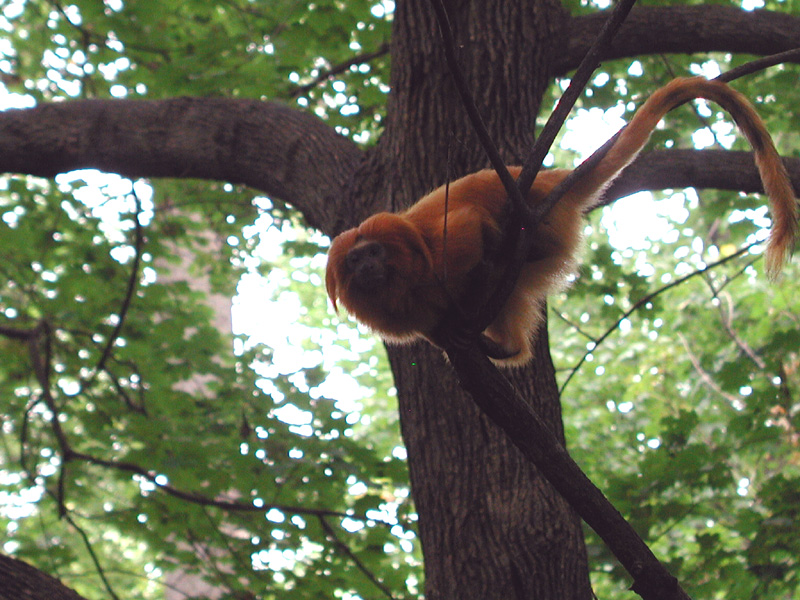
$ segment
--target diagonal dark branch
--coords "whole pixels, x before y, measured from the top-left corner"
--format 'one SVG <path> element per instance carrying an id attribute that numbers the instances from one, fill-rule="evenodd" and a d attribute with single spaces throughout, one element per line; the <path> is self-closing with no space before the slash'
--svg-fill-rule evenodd
<path id="1" fill-rule="evenodd" d="M 78 534 L 81 538 L 93 564 L 107 592 L 112 600 L 121 600 L 115 592 L 108 579 L 104 570 L 87 534 L 75 521 L 67 512 L 63 516 L 66 520 Z"/>
<path id="2" fill-rule="evenodd" d="M 442 39 L 442 45 L 446 61 L 455 85 L 474 130 L 490 161 L 504 186 L 509 197 L 514 204 L 518 206 L 524 205 L 523 195 L 508 171 L 497 147 L 491 137 L 475 102 L 468 84 L 458 63 L 455 52 L 455 43 L 446 9 L 442 0 L 431 0 L 431 5 L 434 10 Z"/>
<path id="3" fill-rule="evenodd" d="M 515 250 L 504 268 L 497 270 L 501 275 L 488 284 L 482 294 L 477 294 L 464 314 L 470 314 L 469 323 L 461 323 L 456 326 L 468 328 L 476 335 L 491 323 L 512 292 L 516 281 L 528 255 L 533 239 L 523 233 L 532 231 L 549 210 L 544 208 L 533 215 L 524 199 L 555 137 L 598 63 L 603 53 L 636 0 L 622 0 L 613 11 L 584 59 L 571 83 L 536 142 L 517 182 L 510 175 L 481 117 L 455 55 L 455 44 L 443 0 L 431 0 L 441 34 L 446 61 L 461 99 L 481 143 L 506 190 L 512 206 L 512 217 L 509 222 L 523 225 L 509 226 L 504 236 Z M 558 188 L 549 196 L 547 206 L 551 208 L 569 188 L 565 186 Z"/>
<path id="4" fill-rule="evenodd" d="M 153 484 L 160 490 L 169 495 L 198 505 L 214 507 L 234 512 L 264 512 L 275 509 L 285 512 L 317 517 L 324 516 L 343 518 L 361 518 L 356 515 L 331 510 L 300 507 L 280 504 L 266 503 L 260 506 L 249 503 L 211 498 L 195 492 L 182 490 L 171 485 L 157 481 L 157 474 L 136 464 L 128 462 L 102 459 L 88 454 L 75 451 L 70 447 L 65 455 L 65 460 L 76 460 L 137 475 Z"/>
<path id="5" fill-rule="evenodd" d="M 519 396 L 506 378 L 502 376 L 481 351 L 461 324 L 446 323 L 436 331 L 437 342 L 444 348 L 463 386 L 486 415 L 500 427 L 531 462 L 537 466 L 556 489 L 607 544 L 634 579 L 633 589 L 647 600 L 685 600 L 688 596 L 629 524 L 583 473 L 545 423 Z M 527 188 L 525 182 L 508 184 L 509 175 L 481 120 L 466 83 L 455 60 L 454 46 L 442 0 L 432 0 L 444 42 L 445 52 L 452 74 L 473 124 L 515 207 L 518 216 L 524 209 L 523 198 L 537 173 L 544 155 L 538 159 L 539 163 L 529 170 Z M 553 117 L 546 134 L 554 138 L 563 121 L 595 67 L 599 56 L 635 0 L 623 0 L 613 13 L 614 17 L 585 61 L 579 78 L 575 79 L 573 90 Z M 514 259 L 502 278 L 508 284 L 498 306 L 502 306 L 511 290 L 527 255 L 526 236 L 522 235 L 517 243 Z M 546 153 L 552 141 L 542 136 L 533 150 L 534 162 L 538 153 Z M 487 324 L 494 317 L 483 315 Z M 521 221 L 534 226 L 539 221 Z"/>
<path id="6" fill-rule="evenodd" d="M 544 475 L 606 543 L 634 579 L 633 590 L 648 600 L 684 599 L 689 597 L 634 530 L 577 466 L 543 421 L 516 393 L 510 384 L 478 349 L 467 329 L 447 322 L 436 333 L 437 342 L 444 348 L 462 384 L 485 414 L 503 429 L 517 447 L 542 471 Z M 471 96 L 455 62 L 452 40 L 443 6 L 439 0 L 434 0 L 449 66 L 470 117 L 478 111 L 471 106 Z M 563 185 L 557 187 L 541 208 L 539 218 L 545 214 L 583 173 L 595 166 L 616 141 L 616 136 L 580 166 Z M 537 142 L 543 144 L 532 151 L 533 157 L 526 165 L 518 182 L 520 190 L 526 191 L 535 177 L 544 156 L 551 142 L 543 135 Z M 586 68 L 574 82 L 579 95 L 603 50 L 599 50 L 583 63 Z M 511 290 L 527 252 L 515 251 L 517 263 L 503 277 Z M 610 26 L 599 48 L 608 43 L 621 20 Z M 482 143 L 484 127 L 479 119 L 472 119 Z M 493 155 L 493 144 L 483 143 L 494 165 L 498 157 Z M 509 197 L 518 202 L 522 194 L 509 188 Z M 564 107 L 565 115 L 571 109 L 570 98 L 566 97 Z M 504 168 L 498 172 L 505 186 Z M 525 240 L 523 235 L 518 245 L 524 248 Z M 507 297 L 500 296 L 500 307 Z M 547 137 L 556 135 L 548 129 Z"/>
<path id="7" fill-rule="evenodd" d="M 687 600 L 689 597 L 632 527 L 576 464 L 542 418 L 522 399 L 507 379 L 499 373 L 474 344 L 461 345 L 457 339 L 442 340 L 447 355 L 463 386 L 471 395 L 484 414 L 505 432 L 514 445 L 537 467 L 546 478 L 608 546 L 633 579 L 632 589 L 646 600 Z"/>
<path id="8" fill-rule="evenodd" d="M 581 95 L 591 76 L 599 65 L 613 38 L 627 17 L 636 0 L 620 0 L 609 16 L 578 67 L 567 89 L 559 100 L 557 105 L 537 139 L 525 163 L 517 183 L 524 197 L 532 185 L 550 148 L 577 100 Z"/>
<path id="9" fill-rule="evenodd" d="M 481 331 L 492 322 L 511 294 L 534 241 L 532 234 L 542 220 L 582 174 L 598 163 L 613 144 L 610 140 L 583 169 L 577 169 L 541 202 L 531 209 L 526 203 L 513 202 L 512 217 L 504 233 L 515 251 L 500 271 L 501 277 L 487 290 L 490 295 L 481 299 L 479 311 L 475 319 L 475 326 Z M 607 19 L 603 27 L 579 66 L 567 89 L 559 100 L 527 158 L 516 183 L 522 197 L 526 197 L 555 138 L 616 33 L 637 0 L 620 0 Z M 511 223 L 523 224 L 515 227 Z"/>
<path id="10" fill-rule="evenodd" d="M 729 82 L 742 77 L 768 68 L 783 63 L 800 61 L 800 47 L 778 53 L 751 61 L 738 67 L 731 69 L 716 78 L 722 81 Z"/>

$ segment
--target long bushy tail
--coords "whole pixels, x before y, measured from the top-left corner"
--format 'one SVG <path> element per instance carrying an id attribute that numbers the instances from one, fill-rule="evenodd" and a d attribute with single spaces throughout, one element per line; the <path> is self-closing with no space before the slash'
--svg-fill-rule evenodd
<path id="1" fill-rule="evenodd" d="M 766 269 L 769 276 L 775 278 L 793 249 L 798 233 L 798 206 L 793 189 L 784 165 L 763 122 L 747 98 L 723 82 L 696 77 L 676 79 L 654 93 L 636 113 L 631 121 L 619 135 L 617 142 L 593 171 L 586 177 L 588 185 L 597 185 L 599 190 L 608 185 L 638 154 L 663 116 L 673 108 L 695 98 L 704 98 L 715 102 L 728 111 L 753 148 L 756 162 L 766 194 L 770 197 L 773 224 L 766 253 Z"/>

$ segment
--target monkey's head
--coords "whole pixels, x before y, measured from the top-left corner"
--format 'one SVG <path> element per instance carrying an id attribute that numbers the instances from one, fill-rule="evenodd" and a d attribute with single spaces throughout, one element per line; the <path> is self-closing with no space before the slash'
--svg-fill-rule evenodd
<path id="1" fill-rule="evenodd" d="M 427 281 L 432 275 L 432 256 L 419 230 L 403 216 L 389 213 L 379 213 L 366 220 L 358 227 L 345 232 L 335 238 L 329 250 L 326 274 L 326 288 L 334 308 L 338 309 L 339 302 L 355 317 L 372 328 L 388 335 L 404 335 L 408 329 L 409 312 L 413 309 L 413 288 Z"/>

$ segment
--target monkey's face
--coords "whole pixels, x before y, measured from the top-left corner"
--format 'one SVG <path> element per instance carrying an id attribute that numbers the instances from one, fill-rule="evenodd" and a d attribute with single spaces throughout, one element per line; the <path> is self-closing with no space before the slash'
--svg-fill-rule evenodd
<path id="1" fill-rule="evenodd" d="M 371 240 L 360 240 L 347 252 L 344 262 L 344 267 L 348 274 L 352 285 L 364 293 L 376 292 L 385 287 L 391 275 L 392 266 L 387 263 L 387 251 L 384 245 L 379 242 Z"/>
<path id="2" fill-rule="evenodd" d="M 334 240 L 329 251 L 326 275 L 326 288 L 335 309 L 339 301 L 349 313 L 378 331 L 395 335 L 414 326 L 408 322 L 416 304 L 415 288 L 426 283 L 432 276 L 432 263 L 430 252 L 417 228 L 401 215 L 381 213 L 368 219 L 357 228 L 346 231 Z"/>

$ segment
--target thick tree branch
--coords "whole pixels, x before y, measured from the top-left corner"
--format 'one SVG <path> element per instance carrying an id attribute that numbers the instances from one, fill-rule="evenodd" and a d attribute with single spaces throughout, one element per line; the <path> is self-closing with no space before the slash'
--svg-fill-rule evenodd
<path id="1" fill-rule="evenodd" d="M 185 98 L 150 101 L 120 100 L 90 100 L 48 104 L 25 110 L 0 111 L 0 172 L 29 174 L 50 177 L 63 172 L 84 168 L 95 168 L 129 177 L 174 177 L 211 179 L 246 184 L 279 199 L 290 201 L 302 210 L 311 226 L 334 222 L 333 214 L 347 209 L 342 205 L 349 178 L 362 159 L 362 152 L 357 146 L 315 117 L 276 103 L 243 99 Z"/>
<path id="2" fill-rule="evenodd" d="M 763 193 L 763 187 L 751 152 L 743 151 L 672 149 L 674 150 L 656 150 L 640 155 L 614 182 L 604 194 L 598 205 L 606 205 L 621 197 L 645 190 L 660 190 L 674 188 L 694 187 L 700 189 L 718 189 L 738 191 L 749 193 Z M 800 158 L 783 158 L 797 195 L 800 196 Z"/>
<path id="3" fill-rule="evenodd" d="M 22 599 L 37 600 L 85 600 L 84 598 L 65 586 L 61 582 L 28 564 L 16 559 L 6 556 L 0 555 L 0 580 L 3 584 L 0 588 L 0 600 L 18 600 Z"/>
<path id="4" fill-rule="evenodd" d="M 764 10 L 746 11 L 730 7 L 704 4 L 700 6 L 640 7 L 633 9 L 613 41 L 605 58 L 613 59 L 651 54 L 678 53 L 683 54 L 718 51 L 759 55 L 771 54 L 800 47 L 800 18 L 789 14 Z M 553 53 L 552 74 L 559 77 L 576 68 L 606 19 L 604 12 L 590 15 L 574 17 L 567 23 L 569 44 Z"/>

